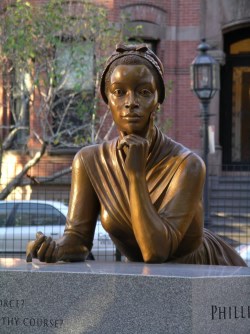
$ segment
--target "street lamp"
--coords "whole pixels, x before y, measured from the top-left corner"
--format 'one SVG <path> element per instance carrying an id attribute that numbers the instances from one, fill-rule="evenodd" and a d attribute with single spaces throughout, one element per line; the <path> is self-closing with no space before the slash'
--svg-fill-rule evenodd
<path id="1" fill-rule="evenodd" d="M 219 70 L 219 63 L 210 55 L 206 53 L 210 48 L 205 39 L 202 39 L 197 49 L 200 53 L 193 61 L 190 67 L 191 77 L 191 88 L 199 99 L 201 104 L 201 117 L 203 124 L 203 158 L 207 169 L 205 182 L 203 199 L 204 205 L 204 220 L 205 226 L 209 225 L 210 219 L 209 207 L 209 203 L 208 170 L 208 155 L 209 151 L 208 134 L 208 128 L 210 115 L 208 108 L 210 101 L 218 90 L 220 89 Z"/>

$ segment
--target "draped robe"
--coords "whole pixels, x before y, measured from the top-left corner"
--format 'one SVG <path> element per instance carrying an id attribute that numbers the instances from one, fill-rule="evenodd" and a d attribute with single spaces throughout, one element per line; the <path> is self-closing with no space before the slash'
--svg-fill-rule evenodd
<path id="1" fill-rule="evenodd" d="M 203 161 L 195 154 L 180 144 L 172 140 L 156 128 L 156 133 L 154 143 L 147 160 L 146 167 L 146 180 L 151 201 L 162 222 L 166 227 L 168 232 L 166 262 L 224 265 L 246 265 L 234 249 L 213 233 L 203 228 L 202 186 L 204 182 L 205 168 Z M 129 201 L 129 185 L 126 173 L 123 151 L 117 149 L 119 138 L 110 141 L 84 148 L 78 153 L 75 159 L 75 166 L 77 166 L 77 172 L 72 184 L 73 197 L 78 199 L 70 203 L 70 216 L 67 220 L 65 234 L 77 234 L 81 238 L 84 245 L 90 249 L 92 243 L 97 213 L 88 213 L 88 204 L 82 202 L 82 197 L 86 198 L 84 185 L 78 184 L 81 179 L 81 173 L 85 173 L 91 185 L 91 192 L 95 193 L 100 205 L 101 223 L 119 250 L 131 261 L 143 261 L 142 255 L 134 234 L 130 214 L 130 206 L 134 204 Z"/>

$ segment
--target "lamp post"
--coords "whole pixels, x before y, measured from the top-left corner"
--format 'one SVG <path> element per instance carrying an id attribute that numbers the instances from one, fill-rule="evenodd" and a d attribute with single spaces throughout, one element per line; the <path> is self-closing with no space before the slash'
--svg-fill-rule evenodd
<path id="1" fill-rule="evenodd" d="M 209 112 L 209 105 L 210 101 L 218 90 L 220 89 L 219 72 L 219 63 L 210 55 L 206 53 L 210 48 L 205 39 L 202 39 L 197 49 L 200 53 L 193 61 L 190 67 L 191 77 L 191 88 L 199 99 L 201 106 L 201 117 L 203 124 L 203 158 L 207 169 L 205 181 L 203 198 L 204 208 L 204 220 L 205 226 L 209 225 L 210 220 L 209 203 L 209 197 L 208 174 L 208 156 L 209 150 L 208 133 L 209 119 L 211 115 Z"/>

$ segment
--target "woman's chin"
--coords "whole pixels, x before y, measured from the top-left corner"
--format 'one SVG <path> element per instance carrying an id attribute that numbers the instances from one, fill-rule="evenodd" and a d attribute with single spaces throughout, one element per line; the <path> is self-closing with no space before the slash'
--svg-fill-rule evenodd
<path id="1" fill-rule="evenodd" d="M 147 137 L 148 129 L 138 129 L 135 127 L 126 127 L 126 129 L 119 129 L 119 131 L 122 136 L 123 137 L 129 135 L 137 135 L 141 137 L 145 138 Z"/>

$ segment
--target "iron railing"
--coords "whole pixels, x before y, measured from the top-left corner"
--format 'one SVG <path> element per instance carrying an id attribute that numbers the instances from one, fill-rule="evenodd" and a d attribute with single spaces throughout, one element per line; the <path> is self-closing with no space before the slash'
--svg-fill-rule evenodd
<path id="1" fill-rule="evenodd" d="M 21 203 L 17 201 L 27 201 L 31 203 L 44 204 L 54 201 L 61 203 L 67 206 L 69 201 L 69 197 L 71 178 L 70 166 L 68 162 L 61 160 L 52 164 L 39 162 L 39 166 L 32 168 L 22 180 L 19 186 L 13 191 L 0 204 L 0 231 L 8 221 L 9 226 L 9 237 L 12 232 L 13 238 L 12 242 L 13 249 L 7 247 L 7 241 L 2 240 L 8 236 L 6 231 L 0 235 L 0 256 L 11 253 L 14 256 L 23 256 L 24 244 L 28 242 L 27 238 L 33 239 L 34 237 L 31 227 L 35 225 L 41 228 L 43 218 L 46 223 L 50 222 L 50 218 L 43 216 L 42 209 L 37 207 L 37 214 L 34 213 L 34 206 L 18 207 L 7 208 L 6 203 Z M 248 244 L 250 249 L 250 165 L 246 165 L 241 168 L 238 166 L 225 166 L 210 169 L 219 171 L 216 176 L 212 175 L 209 176 L 209 213 L 210 219 L 208 228 L 215 232 L 237 249 L 242 249 Z M 99 259 L 110 261 L 120 260 L 121 256 L 116 250 L 110 238 L 98 221 L 96 239 L 94 244 L 95 250 L 95 257 Z M 0 193 L 13 178 L 18 174 L 19 170 L 18 166 L 3 165 L 0 186 Z M 63 227 L 65 220 L 65 219 L 58 220 L 60 224 L 60 233 L 63 233 Z M 30 227 L 30 232 L 29 237 L 25 236 L 24 230 Z M 18 237 L 15 236 L 15 223 L 16 228 L 20 230 Z M 65 210 L 58 208 L 62 215 L 66 215 Z M 246 260 L 250 261 L 250 251 L 246 256 Z M 47 213 L 52 215 L 52 209 L 47 209 Z M 20 239 L 19 242 L 14 241 L 16 237 Z"/>

